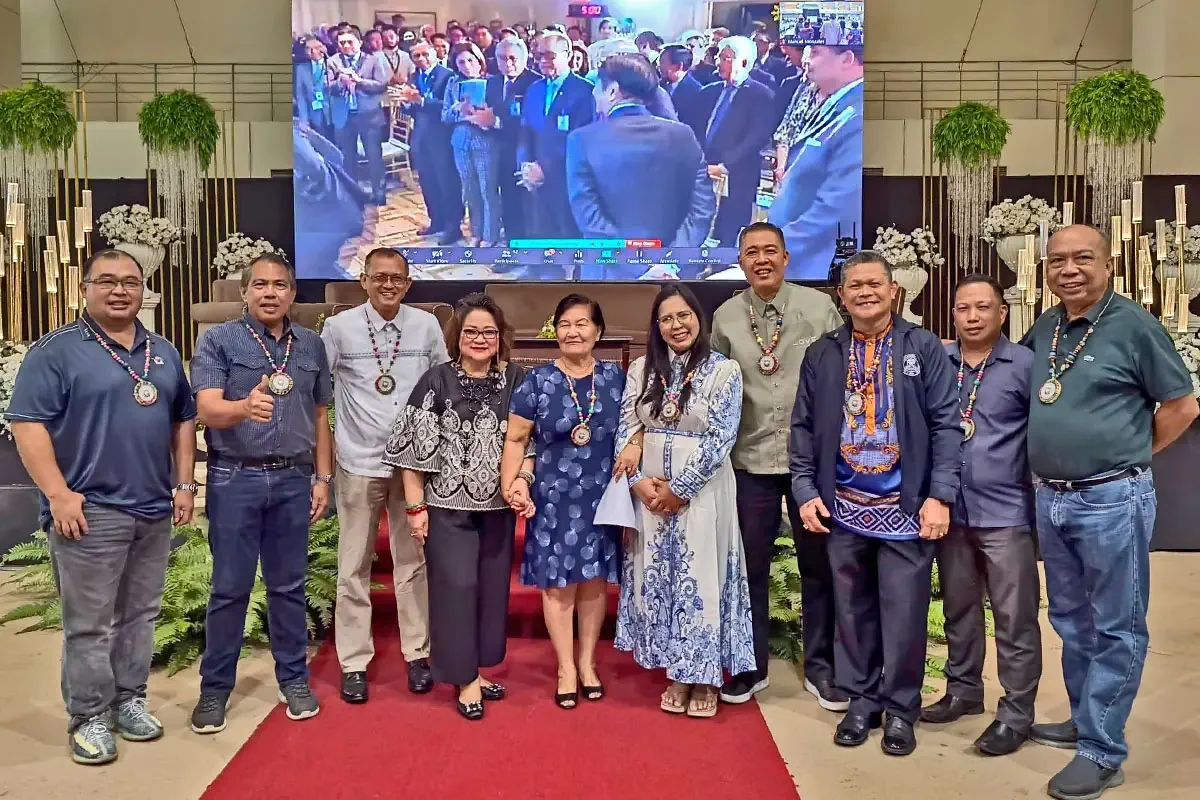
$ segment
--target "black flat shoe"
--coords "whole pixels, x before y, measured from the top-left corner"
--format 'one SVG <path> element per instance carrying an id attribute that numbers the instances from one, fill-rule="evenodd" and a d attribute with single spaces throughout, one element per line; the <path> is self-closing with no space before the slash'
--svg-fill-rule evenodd
<path id="1" fill-rule="evenodd" d="M 1002 756 L 1011 754 L 1021 747 L 1027 738 L 1027 734 L 997 720 L 992 723 L 974 742 L 975 748 L 985 755 L 994 756 Z"/>
<path id="2" fill-rule="evenodd" d="M 881 743 L 881 748 L 885 754 L 896 756 L 907 756 L 915 750 L 917 744 L 913 725 L 907 721 L 898 717 L 889 715 L 884 725 L 884 731 Z"/>
<path id="3" fill-rule="evenodd" d="M 578 703 L 578 691 L 566 693 L 555 693 L 554 698 L 556 705 L 565 710 L 571 710 L 577 707 Z"/>
<path id="4" fill-rule="evenodd" d="M 939 724 L 954 722 L 964 716 L 982 714 L 984 710 L 983 702 L 974 702 L 963 699 L 951 694 L 946 694 L 936 702 L 922 709 L 920 713 L 920 721 Z"/>
<path id="5" fill-rule="evenodd" d="M 459 698 L 457 693 L 460 691 L 460 687 L 455 686 L 456 696 L 456 706 L 459 714 L 469 721 L 478 721 L 483 719 L 484 715 L 484 706 L 482 701 L 476 701 L 464 703 Z"/>
<path id="6" fill-rule="evenodd" d="M 881 714 L 877 713 L 866 715 L 851 713 L 847 713 L 839 723 L 835 731 L 834 741 L 837 745 L 847 747 L 859 746 L 866 742 L 871 729 L 879 727 L 881 723 Z"/>
<path id="7" fill-rule="evenodd" d="M 424 658 L 419 658 L 407 663 L 407 678 L 409 692 L 416 694 L 424 694 L 432 690 L 434 684 L 428 660 Z"/>
<path id="8" fill-rule="evenodd" d="M 1030 728 L 1029 739 L 1039 744 L 1057 748 L 1074 750 L 1077 745 L 1078 733 L 1074 721 L 1070 720 L 1060 723 L 1051 723 L 1035 724 Z"/>
<path id="9" fill-rule="evenodd" d="M 496 701 L 503 700 L 506 696 L 507 692 L 505 687 L 497 683 L 492 683 L 488 685 L 481 685 L 481 692 L 484 699 L 490 701 Z"/>
<path id="10" fill-rule="evenodd" d="M 341 697 L 345 702 L 353 704 L 360 704 L 368 701 L 368 685 L 365 671 L 343 673 L 340 692 Z"/>
<path id="11" fill-rule="evenodd" d="M 598 683 L 594 686 L 582 685 L 580 688 L 585 699 L 591 701 L 600 701 L 604 696 L 604 688 L 602 683 Z"/>

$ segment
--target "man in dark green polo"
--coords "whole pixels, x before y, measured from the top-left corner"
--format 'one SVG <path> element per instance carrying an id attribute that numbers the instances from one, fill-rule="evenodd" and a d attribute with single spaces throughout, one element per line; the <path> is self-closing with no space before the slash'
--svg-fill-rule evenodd
<path id="1" fill-rule="evenodd" d="M 1123 730 L 1139 686 L 1148 646 L 1149 550 L 1156 505 L 1150 457 L 1173 442 L 1199 414 L 1190 376 L 1164 327 L 1136 303 L 1109 290 L 1110 243 L 1098 229 L 1077 224 L 1058 231 L 1049 241 L 1047 285 L 1062 303 L 1041 316 L 1022 342 L 1034 351 L 1033 389 L 1028 430 L 1028 456 L 1036 480 L 1037 527 L 1045 566 L 1050 621 L 1063 641 L 1063 671 L 1071 708 L 1070 721 L 1032 726 L 1030 738 L 1043 744 L 1076 750 L 1076 757 L 1048 783 L 1048 794 L 1061 800 L 1094 798 L 1125 780 L 1120 766 L 1129 752 Z"/>

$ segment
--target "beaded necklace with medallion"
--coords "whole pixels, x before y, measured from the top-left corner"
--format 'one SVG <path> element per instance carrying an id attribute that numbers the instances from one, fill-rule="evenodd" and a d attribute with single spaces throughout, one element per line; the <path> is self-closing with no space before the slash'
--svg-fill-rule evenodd
<path id="1" fill-rule="evenodd" d="M 243 322 L 246 328 L 265 354 L 273 371 L 268 380 L 268 388 L 273 395 L 280 396 L 288 394 L 294 388 L 294 379 L 285 371 L 291 354 L 295 335 L 290 330 L 287 337 L 288 339 L 282 364 L 277 365 L 264 341 L 249 323 Z"/>
<path id="2" fill-rule="evenodd" d="M 1051 404 L 1057 401 L 1061 395 L 1063 389 L 1061 379 L 1078 357 L 1116 293 L 1112 293 L 1098 315 L 1095 322 L 1090 323 L 1083 336 L 1071 352 L 1066 355 L 1061 369 L 1057 369 L 1057 351 L 1063 322 L 1066 317 L 1066 309 L 1059 314 L 1053 334 L 1048 354 L 1049 368 L 1049 377 L 1040 387 L 1038 393 L 1038 400 L 1044 404 Z"/>
<path id="3" fill-rule="evenodd" d="M 570 433 L 570 438 L 573 444 L 578 447 L 586 446 L 591 440 L 592 434 L 589 425 L 595 411 L 597 393 L 596 388 L 597 379 L 594 362 L 591 373 L 592 383 L 589 393 L 589 408 L 586 418 L 575 389 L 575 380 L 563 370 L 563 374 L 566 378 L 569 390 L 579 421 L 577 425 L 573 427 Z"/>
<path id="4" fill-rule="evenodd" d="M 848 358 L 846 384 L 851 391 L 845 402 L 845 410 L 852 418 L 861 415 L 866 409 L 866 390 L 872 383 L 881 363 L 884 350 L 891 351 L 891 326 L 889 322 L 888 328 L 878 336 L 874 337 L 877 345 L 872 362 L 864 367 L 862 379 L 857 378 L 858 368 L 853 339 L 850 343 Z"/>
<path id="5" fill-rule="evenodd" d="M 395 364 L 400 348 L 402 331 L 398 325 L 393 348 L 388 364 L 384 367 L 381 354 L 377 345 L 374 327 L 365 308 L 364 315 L 373 353 L 380 372 L 374 383 L 376 389 L 380 394 L 387 395 L 391 394 L 396 388 L 396 380 L 390 373 Z"/>
<path id="6" fill-rule="evenodd" d="M 126 370 L 134 381 L 133 396 L 136 402 L 143 407 L 148 407 L 155 404 L 158 398 L 158 389 L 148 378 L 151 361 L 151 344 L 150 337 L 147 333 L 144 351 L 144 365 L 142 375 L 138 375 L 108 344 L 101 335 L 86 322 L 82 322 L 92 335 L 94 339 L 108 354 L 114 361 Z"/>
<path id="7" fill-rule="evenodd" d="M 779 368 L 780 364 L 779 359 L 774 352 L 778 345 L 780 339 L 786 307 L 779 309 L 777 313 L 774 330 L 769 343 L 765 343 L 760 333 L 752 301 L 749 305 L 749 320 L 753 336 L 762 354 L 758 361 L 758 369 L 764 375 L 774 374 Z"/>
<path id="8" fill-rule="evenodd" d="M 973 419 L 973 411 L 988 359 L 993 351 L 989 350 L 980 363 L 974 379 L 965 410 L 960 407 L 961 420 L 960 424 L 963 432 L 963 441 L 968 441 L 973 437 L 976 431 L 976 424 Z M 964 381 L 966 360 L 962 355 L 961 344 L 959 351 L 960 361 L 957 373 L 957 388 L 956 392 L 960 398 Z"/>
<path id="9" fill-rule="evenodd" d="M 659 379 L 663 387 L 664 397 L 660 413 L 661 418 L 668 423 L 675 423 L 682 416 L 682 409 L 680 398 L 683 391 L 692 381 L 698 369 L 694 368 L 687 373 L 678 388 L 671 388 L 665 376 L 659 375 Z"/>

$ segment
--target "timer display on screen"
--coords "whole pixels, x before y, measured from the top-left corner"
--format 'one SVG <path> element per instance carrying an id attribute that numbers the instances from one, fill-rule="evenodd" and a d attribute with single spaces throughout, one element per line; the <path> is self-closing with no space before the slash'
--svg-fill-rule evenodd
<path id="1" fill-rule="evenodd" d="M 568 7 L 568 16 L 575 18 L 591 18 L 608 16 L 607 7 L 602 4 L 570 4 Z"/>

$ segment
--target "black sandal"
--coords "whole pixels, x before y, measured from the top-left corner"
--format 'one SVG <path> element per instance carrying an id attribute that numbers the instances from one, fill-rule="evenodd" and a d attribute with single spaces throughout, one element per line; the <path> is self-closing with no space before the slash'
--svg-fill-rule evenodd
<path id="1" fill-rule="evenodd" d="M 590 701 L 599 701 L 604 697 L 605 693 L 603 684 L 599 682 L 595 686 L 582 685 L 581 688 L 584 698 Z"/>
<path id="2" fill-rule="evenodd" d="M 482 701 L 476 701 L 465 703 L 459 699 L 460 686 L 455 685 L 456 697 L 456 704 L 459 714 L 469 721 L 478 721 L 483 719 L 484 713 L 484 706 Z"/>
<path id="3" fill-rule="evenodd" d="M 578 691 L 574 691 L 567 693 L 556 693 L 554 696 L 555 703 L 562 709 L 569 710 L 576 708 L 578 704 Z"/>
<path id="4" fill-rule="evenodd" d="M 481 692 L 484 699 L 490 701 L 496 701 L 503 700 L 506 696 L 506 689 L 503 685 L 496 683 L 491 683 L 487 685 L 481 685 Z"/>

